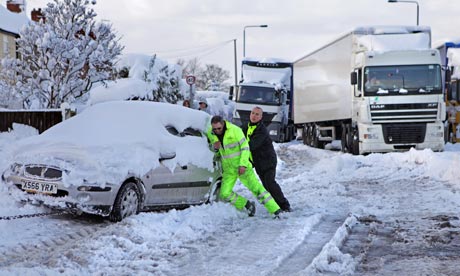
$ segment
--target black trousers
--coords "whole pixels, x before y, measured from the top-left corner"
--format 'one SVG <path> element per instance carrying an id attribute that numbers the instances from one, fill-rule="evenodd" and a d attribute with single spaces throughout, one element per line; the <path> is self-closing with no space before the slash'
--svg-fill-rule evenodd
<path id="1" fill-rule="evenodd" d="M 290 203 L 285 197 L 279 185 L 276 181 L 275 179 L 276 175 L 276 167 L 263 171 L 260 171 L 256 169 L 256 171 L 264 187 L 271 195 L 280 207 L 281 209 L 285 210 L 290 209 Z"/>

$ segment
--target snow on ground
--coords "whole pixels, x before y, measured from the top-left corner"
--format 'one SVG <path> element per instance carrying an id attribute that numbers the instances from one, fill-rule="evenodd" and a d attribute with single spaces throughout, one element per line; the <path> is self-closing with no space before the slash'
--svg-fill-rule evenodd
<path id="1" fill-rule="evenodd" d="M 198 206 L 182 210 L 143 213 L 115 224 L 92 217 L 52 216 L 0 221 L 0 275 L 228 275 L 355 275 L 363 263 L 359 257 L 341 251 L 342 246 L 361 216 L 375 216 L 382 220 L 397 221 L 405 217 L 428 217 L 440 214 L 457 215 L 460 209 L 460 181 L 457 173 L 460 163 L 460 144 L 447 144 L 445 152 L 433 152 L 429 150 L 359 156 L 354 156 L 336 151 L 314 149 L 294 141 L 286 144 L 275 144 L 279 159 L 277 179 L 295 210 L 283 216 L 281 220 L 273 220 L 260 204 L 253 219 L 224 203 Z M 376 275 L 394 275 L 395 271 L 402 275 L 431 271 L 433 276 L 439 269 L 438 260 L 427 257 L 413 260 L 401 258 L 399 263 L 382 256 Z M 9 194 L 5 183 L 0 184 L 0 216 L 45 212 L 43 208 L 15 202 Z M 29 128 L 18 125 L 9 133 L 0 133 L 0 170 L 7 167 L 3 152 L 12 142 L 36 134 Z M 252 195 L 238 183 L 236 190 L 247 197 Z M 456 269 L 457 258 L 449 264 Z"/>

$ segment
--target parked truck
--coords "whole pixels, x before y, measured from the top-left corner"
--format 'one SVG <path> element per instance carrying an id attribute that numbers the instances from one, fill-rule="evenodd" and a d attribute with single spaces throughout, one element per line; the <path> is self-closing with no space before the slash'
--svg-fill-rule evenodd
<path id="1" fill-rule="evenodd" d="M 261 59 L 247 58 L 242 61 L 242 79 L 237 89 L 232 89 L 230 93 L 235 101 L 235 111 L 233 117 L 233 122 L 240 126 L 249 123 L 249 116 L 253 107 L 258 106 L 264 110 L 263 121 L 268 130 L 273 141 L 278 142 L 284 142 L 291 141 L 295 136 L 295 129 L 292 118 L 292 108 L 291 103 L 293 91 L 292 72 L 292 62 L 274 58 L 265 58 Z"/>
<path id="2" fill-rule="evenodd" d="M 322 47 L 294 61 L 294 74 L 293 117 L 294 123 L 302 126 L 303 143 L 316 147 L 321 147 L 334 140 L 341 140 L 342 151 L 358 154 L 407 150 L 411 148 L 422 149 L 429 148 L 435 151 L 442 151 L 444 147 L 444 132 L 443 121 L 445 117 L 445 105 L 442 92 L 441 68 L 439 51 L 431 48 L 431 31 L 429 27 L 415 26 L 373 26 L 357 28 L 343 35 Z"/>
<path id="3" fill-rule="evenodd" d="M 453 143 L 460 142 L 460 135 L 458 127 L 460 124 L 460 93 L 459 89 L 460 69 L 460 43 L 450 42 L 446 42 L 436 47 L 439 50 L 441 58 L 441 62 L 443 67 L 442 82 L 446 107 L 445 137 L 445 141 Z"/>

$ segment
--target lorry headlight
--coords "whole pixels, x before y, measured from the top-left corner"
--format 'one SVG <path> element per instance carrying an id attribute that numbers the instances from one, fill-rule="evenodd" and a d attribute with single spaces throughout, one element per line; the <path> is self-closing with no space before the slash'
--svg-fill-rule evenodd
<path id="1" fill-rule="evenodd" d="M 431 137 L 439 138 L 443 138 L 444 136 L 444 132 L 432 132 L 431 135 Z"/>
<path id="2" fill-rule="evenodd" d="M 379 136 L 377 134 L 373 133 L 368 133 L 370 134 L 365 134 L 363 135 L 364 139 L 379 139 Z"/>
<path id="3" fill-rule="evenodd" d="M 278 134 L 277 130 L 270 130 L 269 133 L 269 135 L 273 135 L 274 136 L 278 135 Z"/>

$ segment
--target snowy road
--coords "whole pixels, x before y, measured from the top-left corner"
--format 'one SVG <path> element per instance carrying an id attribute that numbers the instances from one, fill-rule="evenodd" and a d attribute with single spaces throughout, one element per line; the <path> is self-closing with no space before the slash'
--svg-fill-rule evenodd
<path id="1" fill-rule="evenodd" d="M 279 155 L 278 180 L 294 208 L 294 212 L 286 214 L 279 220 L 273 220 L 259 204 L 255 218 L 251 218 L 222 203 L 194 207 L 179 211 L 143 213 L 115 224 L 92 217 L 75 218 L 69 215 L 30 218 L 7 221 L 0 219 L 0 275 L 274 275 L 457 275 L 460 268 L 460 223 L 458 218 L 460 207 L 460 183 L 457 172 L 460 162 L 460 147 L 450 145 L 446 152 L 417 151 L 363 156 L 354 156 L 334 151 L 312 149 L 296 142 L 276 146 Z M 42 208 L 14 203 L 3 186 L 0 190 L 0 216 L 44 212 Z M 249 192 L 238 185 L 238 191 L 249 197 Z"/>

